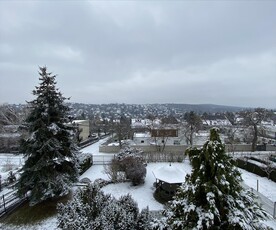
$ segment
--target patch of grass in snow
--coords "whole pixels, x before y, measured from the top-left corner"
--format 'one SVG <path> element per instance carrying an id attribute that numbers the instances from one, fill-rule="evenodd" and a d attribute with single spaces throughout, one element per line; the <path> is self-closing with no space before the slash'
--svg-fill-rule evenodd
<path id="1" fill-rule="evenodd" d="M 71 193 L 66 196 L 51 200 L 48 200 L 34 206 L 29 206 L 29 203 L 25 203 L 8 216 L 4 218 L 3 222 L 4 224 L 15 225 L 24 225 L 33 224 L 53 216 L 57 214 L 57 204 L 60 203 L 65 203 L 71 199 L 72 198 L 72 194 Z"/>

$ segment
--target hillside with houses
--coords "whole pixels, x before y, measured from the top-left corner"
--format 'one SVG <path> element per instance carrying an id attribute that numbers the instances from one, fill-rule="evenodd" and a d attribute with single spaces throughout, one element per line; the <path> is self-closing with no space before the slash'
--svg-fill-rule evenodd
<path id="1" fill-rule="evenodd" d="M 235 107 L 211 105 L 164 104 L 139 105 L 135 104 L 110 104 L 94 105 L 74 103 L 69 103 L 72 125 L 77 126 L 79 130 L 77 140 L 81 142 L 108 134 L 112 134 L 115 142 L 121 139 L 132 139 L 136 144 L 143 145 L 148 145 L 164 143 L 167 145 L 201 145 L 206 138 L 206 134 L 211 127 L 218 127 L 223 135 L 222 138 L 226 144 L 251 144 L 253 138 L 253 134 L 252 126 L 245 122 L 243 115 L 243 111 L 254 111 L 254 109 L 250 109 Z M 0 108 L 0 152 L 14 152 L 18 151 L 19 143 L 20 138 L 26 135 L 23 122 L 28 110 L 27 105 L 2 105 Z M 276 129 L 276 115 L 272 110 L 267 110 L 268 115 L 257 124 L 258 128 L 258 135 L 257 144 L 261 145 L 265 144 L 270 145 L 275 145 Z M 189 121 L 189 113 L 193 111 L 199 121 Z M 123 125 L 124 129 L 118 130 L 118 124 Z M 196 122 L 195 126 L 191 128 L 192 122 Z"/>

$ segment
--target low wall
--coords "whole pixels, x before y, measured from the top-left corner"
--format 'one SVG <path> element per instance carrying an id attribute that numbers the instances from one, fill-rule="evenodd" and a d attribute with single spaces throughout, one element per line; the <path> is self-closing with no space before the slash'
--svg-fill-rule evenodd
<path id="1" fill-rule="evenodd" d="M 104 153 L 118 153 L 120 151 L 120 147 L 118 146 L 114 146 L 100 145 L 99 148 L 99 152 Z"/>
<path id="2" fill-rule="evenodd" d="M 237 145 L 227 145 L 225 146 L 226 152 L 250 152 L 251 150 L 251 145 L 244 145 L 241 144 Z M 175 154 L 184 153 L 186 149 L 190 147 L 191 146 L 183 145 L 169 145 L 165 146 L 164 152 L 175 153 Z M 106 153 L 117 153 L 120 151 L 120 147 L 118 146 L 110 146 L 102 145 L 100 146 L 99 147 L 99 152 Z M 136 145 L 132 147 L 135 147 L 141 149 L 142 151 L 147 153 L 154 152 L 158 152 L 158 151 L 157 147 L 153 145 L 149 146 L 145 145 Z M 273 150 L 267 149 L 267 151 L 271 151 Z M 203 147 L 201 146 L 193 146 L 196 147 Z M 275 147 L 273 145 L 274 149 L 275 151 Z"/>

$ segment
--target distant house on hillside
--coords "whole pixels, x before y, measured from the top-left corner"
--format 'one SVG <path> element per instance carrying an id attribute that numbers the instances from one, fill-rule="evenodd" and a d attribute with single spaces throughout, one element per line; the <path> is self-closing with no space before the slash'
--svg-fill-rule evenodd
<path id="1" fill-rule="evenodd" d="M 149 139 L 150 141 L 151 136 L 149 132 L 146 132 L 142 133 L 134 133 L 133 136 L 133 141 L 137 144 L 149 144 Z"/>
<path id="2" fill-rule="evenodd" d="M 207 119 L 203 120 L 203 125 L 210 126 L 216 126 L 220 127 L 225 126 L 232 126 L 231 122 L 227 119 L 226 118 L 224 119 L 213 119 L 215 120 Z"/>
<path id="3" fill-rule="evenodd" d="M 271 138 L 276 139 L 276 126 L 272 125 L 267 125 L 262 127 L 264 128 L 261 130 L 261 131 L 263 135 Z"/>
<path id="4" fill-rule="evenodd" d="M 149 128 L 147 124 L 147 121 L 146 120 L 138 119 L 132 119 L 131 122 L 131 128 L 134 133 L 139 133 L 146 132 L 150 129 Z"/>
<path id="5" fill-rule="evenodd" d="M 149 144 L 152 145 L 156 145 L 163 144 L 169 141 L 170 145 L 171 143 L 173 144 L 175 140 L 173 139 L 178 137 L 178 124 L 162 124 L 161 120 L 157 119 L 153 120 L 147 119 L 132 119 L 131 127 L 133 134 L 133 139 L 136 144 L 140 144 L 145 145 Z M 180 144 L 179 141 L 175 144 Z"/>
<path id="6" fill-rule="evenodd" d="M 161 127 L 159 128 L 155 128 L 150 131 L 151 132 L 151 136 L 154 137 L 178 137 L 178 130 L 177 128 L 165 127 Z"/>
<path id="7" fill-rule="evenodd" d="M 73 125 L 77 126 L 79 134 L 78 133 L 78 137 L 79 141 L 83 141 L 87 140 L 90 136 L 90 125 L 89 120 L 75 120 L 71 123 L 73 123 Z"/>

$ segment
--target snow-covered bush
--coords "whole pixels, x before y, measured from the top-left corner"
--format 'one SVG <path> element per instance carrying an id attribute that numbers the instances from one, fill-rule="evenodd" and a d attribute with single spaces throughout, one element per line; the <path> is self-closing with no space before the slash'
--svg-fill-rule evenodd
<path id="1" fill-rule="evenodd" d="M 146 174 L 146 165 L 145 167 L 144 161 L 141 154 L 142 152 L 138 149 L 130 147 L 129 148 L 128 146 L 121 150 L 121 151 L 112 161 L 110 165 L 106 165 L 105 168 L 105 172 L 112 181 L 115 182 L 126 180 L 126 179 L 131 181 L 134 185 L 138 185 L 144 183 L 144 181 Z"/>
<path id="2" fill-rule="evenodd" d="M 78 155 L 79 164 L 80 168 L 80 174 L 83 174 L 87 169 L 91 167 L 93 163 L 93 159 L 91 154 L 85 153 L 81 153 L 83 154 Z"/>
<path id="3" fill-rule="evenodd" d="M 58 204 L 58 227 L 62 229 L 78 230 L 81 229 L 116 230 L 123 230 L 150 229 L 150 223 L 152 219 L 148 209 L 139 213 L 138 205 L 129 194 L 121 197 L 117 200 L 109 195 L 104 194 L 100 189 L 99 185 L 94 183 L 83 189 L 78 190 L 74 196 L 73 200 L 64 205 L 65 204 Z"/>
<path id="4" fill-rule="evenodd" d="M 134 219 L 137 219 L 138 213 L 139 215 L 139 210 L 137 202 L 134 201 L 130 194 L 126 194 L 128 195 L 121 196 L 118 200 L 118 204 L 123 207 L 123 209 L 127 211 L 127 213 L 131 214 L 132 216 L 133 214 Z"/>
<path id="5" fill-rule="evenodd" d="M 106 195 L 101 191 L 99 185 L 94 183 L 89 185 L 84 189 L 79 189 L 74 196 L 73 199 L 66 204 L 58 204 L 58 227 L 62 229 L 93 229 L 91 227 L 96 218 L 99 216 L 102 211 L 113 199 L 110 195 Z"/>
<path id="6" fill-rule="evenodd" d="M 125 174 L 124 172 L 120 170 L 120 167 L 118 161 L 114 159 L 112 159 L 111 164 L 108 164 L 104 165 L 104 172 L 108 177 L 110 181 L 114 183 L 122 181 L 125 181 Z"/>
<path id="7" fill-rule="evenodd" d="M 140 161 L 143 161 L 142 155 L 143 151 L 138 148 L 133 147 L 129 146 L 125 146 L 123 149 L 122 148 L 118 154 L 117 153 L 116 159 L 121 160 L 123 160 L 125 158 L 131 157 L 136 159 Z"/>
<path id="8" fill-rule="evenodd" d="M 145 180 L 146 174 L 146 169 L 145 165 L 139 162 L 136 163 L 126 168 L 126 177 L 131 181 L 134 186 L 141 184 L 143 184 Z"/>
<path id="9" fill-rule="evenodd" d="M 152 222 L 153 218 L 150 212 L 148 207 L 144 209 L 142 209 L 141 213 L 139 213 L 137 220 L 136 230 L 148 230 L 153 229 Z"/>

